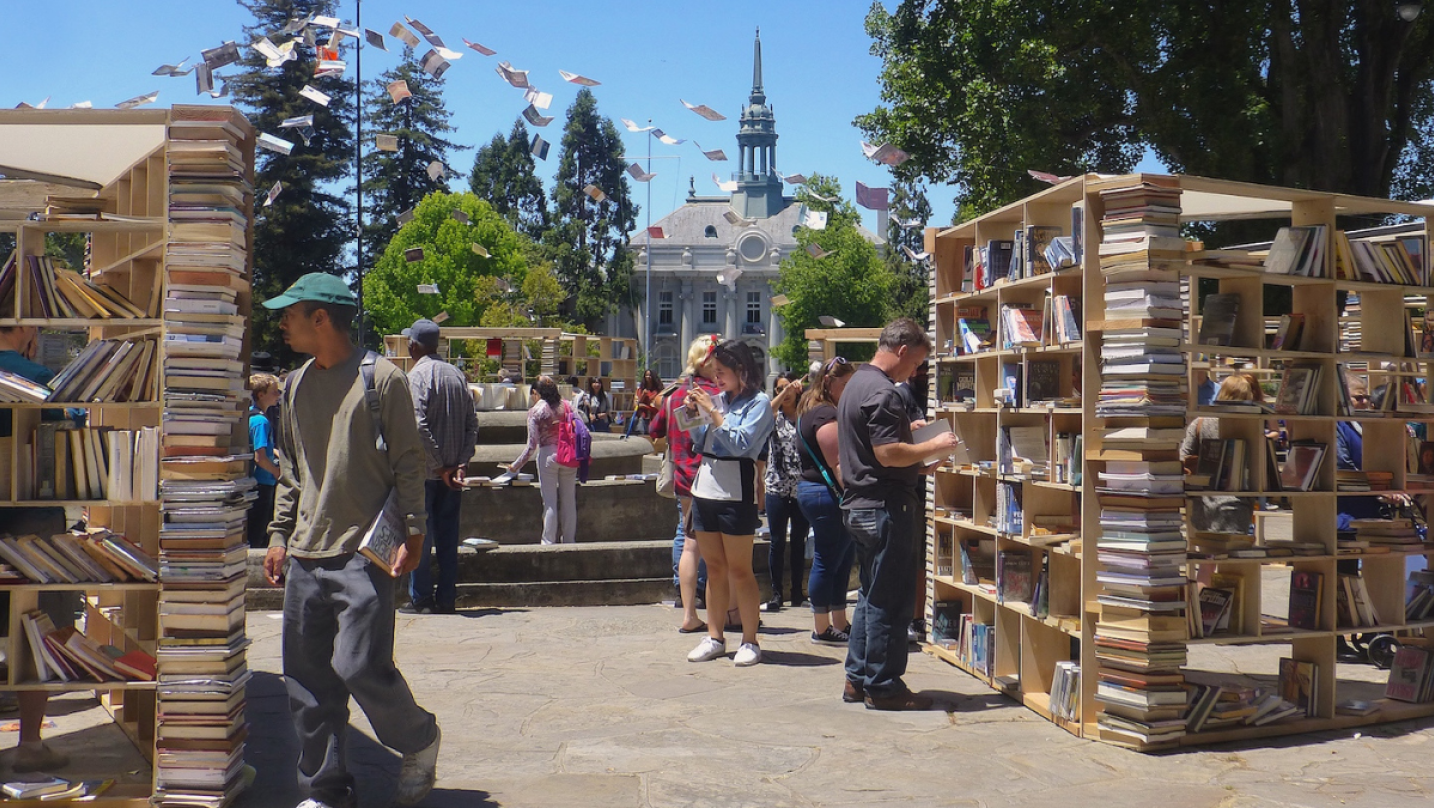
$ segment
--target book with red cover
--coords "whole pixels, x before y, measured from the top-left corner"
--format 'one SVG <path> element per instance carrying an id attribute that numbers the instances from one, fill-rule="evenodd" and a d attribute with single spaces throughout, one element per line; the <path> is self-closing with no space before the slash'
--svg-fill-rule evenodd
<path id="1" fill-rule="evenodd" d="M 136 680 L 149 681 L 154 681 L 156 676 L 156 661 L 154 657 L 141 650 L 133 650 L 115 659 L 112 663 L 118 670 Z"/>
<path id="2" fill-rule="evenodd" d="M 1288 622 L 1291 627 L 1299 629 L 1315 630 L 1319 628 L 1322 599 L 1323 573 L 1307 571 L 1296 571 L 1291 575 L 1289 599 Z"/>

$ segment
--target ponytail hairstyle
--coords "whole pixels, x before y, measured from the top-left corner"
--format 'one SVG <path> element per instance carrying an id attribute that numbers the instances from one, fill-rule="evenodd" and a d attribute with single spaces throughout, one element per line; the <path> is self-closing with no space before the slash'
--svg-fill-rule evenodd
<path id="1" fill-rule="evenodd" d="M 842 357 L 837 357 L 820 366 L 814 374 L 809 388 L 803 393 L 798 408 L 798 416 L 802 415 L 822 405 L 836 406 L 837 402 L 831 392 L 831 384 L 836 380 L 851 375 L 857 367 Z"/>

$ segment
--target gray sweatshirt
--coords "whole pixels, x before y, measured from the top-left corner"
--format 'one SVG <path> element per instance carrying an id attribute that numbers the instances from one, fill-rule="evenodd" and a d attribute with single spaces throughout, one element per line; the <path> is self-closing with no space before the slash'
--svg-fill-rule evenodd
<path id="1" fill-rule="evenodd" d="M 401 369 L 381 358 L 375 365 L 375 386 L 379 394 L 387 452 L 377 450 L 373 418 L 368 410 L 359 366 L 365 352 L 357 348 L 347 361 L 328 369 L 319 368 L 311 359 L 298 372 L 297 385 L 287 391 L 278 426 L 282 451 L 274 517 L 270 525 L 270 547 L 286 546 L 290 555 L 302 558 L 326 558 L 355 553 L 362 535 L 378 513 L 392 488 L 397 487 L 399 512 L 405 516 L 410 533 L 423 532 L 426 519 L 424 486 L 426 457 L 419 433 L 407 379 Z"/>

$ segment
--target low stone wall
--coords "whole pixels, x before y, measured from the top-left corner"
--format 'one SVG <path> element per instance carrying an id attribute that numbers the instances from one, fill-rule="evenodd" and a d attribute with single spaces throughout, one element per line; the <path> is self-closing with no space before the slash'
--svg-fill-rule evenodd
<path id="1" fill-rule="evenodd" d="M 653 482 L 596 480 L 576 487 L 576 500 L 579 523 L 576 536 L 577 542 L 610 542 L 672 539 L 678 517 L 676 501 L 658 496 Z M 540 544 L 542 528 L 542 508 L 540 491 L 535 479 L 532 486 L 469 489 L 464 493 L 459 537 L 482 537 L 506 544 Z"/>

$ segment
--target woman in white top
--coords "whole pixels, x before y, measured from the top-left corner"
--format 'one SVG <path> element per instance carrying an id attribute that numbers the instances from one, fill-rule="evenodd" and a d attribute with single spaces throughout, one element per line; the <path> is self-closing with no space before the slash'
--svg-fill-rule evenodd
<path id="1" fill-rule="evenodd" d="M 691 389 L 684 405 L 691 415 L 705 418 L 709 423 L 692 428 L 693 445 L 701 450 L 702 460 L 692 487 L 693 505 L 693 529 L 709 572 L 707 599 L 709 635 L 687 657 L 696 663 L 726 656 L 726 645 L 723 633 L 729 598 L 728 581 L 735 590 L 743 637 L 733 663 L 739 666 L 755 665 L 762 657 L 756 639 L 760 593 L 752 568 L 752 547 L 758 520 L 756 497 L 756 463 L 773 429 L 774 419 L 769 398 L 762 390 L 762 375 L 748 345 L 738 340 L 728 340 L 715 347 L 711 359 L 722 395 L 715 399 L 699 387 Z"/>
<path id="2" fill-rule="evenodd" d="M 557 543 L 560 533 L 562 543 L 574 543 L 577 522 L 576 495 L 577 468 L 557 464 L 557 439 L 560 419 L 572 416 L 573 410 L 560 396 L 556 382 L 550 376 L 539 376 L 532 392 L 538 399 L 529 411 L 527 419 L 528 441 L 524 451 L 508 469 L 515 474 L 523 467 L 536 450 L 540 489 L 543 507 L 542 544 L 549 545 Z"/>

